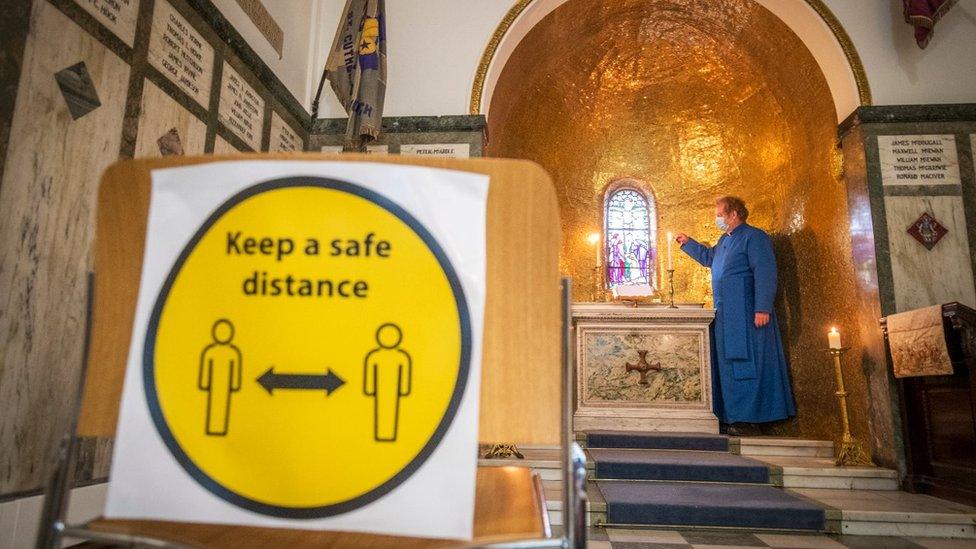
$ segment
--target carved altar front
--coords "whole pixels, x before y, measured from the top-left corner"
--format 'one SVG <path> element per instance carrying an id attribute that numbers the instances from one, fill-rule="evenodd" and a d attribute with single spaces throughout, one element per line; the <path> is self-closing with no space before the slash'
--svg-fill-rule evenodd
<path id="1" fill-rule="evenodd" d="M 683 306 L 673 309 L 657 304 L 634 306 L 611 303 L 575 303 L 573 307 L 576 383 L 574 426 L 576 432 L 592 430 L 718 432 L 718 422 L 712 410 L 709 326 L 714 317 L 714 311 L 695 305 Z"/>

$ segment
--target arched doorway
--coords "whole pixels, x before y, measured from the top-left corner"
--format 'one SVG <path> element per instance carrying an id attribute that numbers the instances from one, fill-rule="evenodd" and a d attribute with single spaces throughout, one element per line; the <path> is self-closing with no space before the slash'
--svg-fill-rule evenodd
<path id="1" fill-rule="evenodd" d="M 754 0 L 617 0 L 612 3 L 568 0 L 541 17 L 512 51 L 499 71 L 488 108 L 489 155 L 536 160 L 555 177 L 563 229 L 561 269 L 578 281 L 576 299 L 587 300 L 592 294 L 593 251 L 585 236 L 599 230 L 606 182 L 621 179 L 653 181 L 659 216 L 657 249 L 668 231 L 685 232 L 714 243 L 719 234 L 714 226 L 714 198 L 727 193 L 742 196 L 751 207 L 750 222 L 773 234 L 780 265 L 780 298 L 777 305 L 800 412 L 797 421 L 781 427 L 781 432 L 826 438 L 836 436 L 833 383 L 822 352 L 826 330 L 834 323 L 846 328 L 856 346 L 854 271 L 851 258 L 846 196 L 836 144 L 837 110 L 832 89 L 811 50 L 783 20 Z M 677 299 L 710 303 L 710 274 L 680 254 L 675 259 Z M 860 376 L 850 380 L 855 436 L 868 439 L 865 382 Z"/>

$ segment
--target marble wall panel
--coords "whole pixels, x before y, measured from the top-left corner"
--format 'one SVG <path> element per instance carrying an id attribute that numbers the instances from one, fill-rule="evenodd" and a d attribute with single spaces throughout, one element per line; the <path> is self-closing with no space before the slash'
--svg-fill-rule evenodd
<path id="1" fill-rule="evenodd" d="M 896 311 L 900 312 L 952 301 L 957 301 L 976 308 L 976 290 L 969 253 L 969 244 L 963 199 L 960 191 L 960 196 L 885 196 L 884 200 Z M 921 215 L 926 211 L 949 231 L 931 250 L 927 249 L 906 231 Z"/>
<path id="2" fill-rule="evenodd" d="M 169 145 L 174 141 L 173 129 L 183 154 L 190 155 L 203 154 L 206 135 L 206 124 L 198 119 L 185 108 L 150 81 L 146 80 L 144 84 L 135 157 L 156 157 L 175 153 Z"/>
<path id="3" fill-rule="evenodd" d="M 861 127 L 855 127 L 843 140 L 844 168 L 849 210 L 852 257 L 857 287 L 855 296 L 856 314 L 851 324 L 859 336 L 861 347 L 860 356 L 852 359 L 849 354 L 842 361 L 853 435 L 860 440 L 869 442 L 872 457 L 879 466 L 904 468 L 901 450 L 901 431 L 894 379 L 887 365 L 884 339 L 877 321 L 882 316 L 879 280 L 879 248 L 876 243 L 868 169 L 868 164 L 864 133 Z"/>
<path id="4" fill-rule="evenodd" d="M 218 120 L 225 127 L 240 138 L 255 151 L 260 151 L 264 119 L 265 101 L 251 85 L 247 83 L 237 70 L 228 63 L 224 63 L 223 70 L 218 111 Z"/>
<path id="5" fill-rule="evenodd" d="M 149 63 L 163 74 L 204 108 L 208 108 L 214 69 L 214 49 L 196 29 L 165 0 L 156 0 L 153 17 L 148 56 Z"/>
<path id="6" fill-rule="evenodd" d="M 385 117 L 380 140 L 373 146 L 384 147 L 386 152 L 394 154 L 416 154 L 417 151 L 431 153 L 426 149 L 442 149 L 446 147 L 454 147 L 453 156 L 464 157 L 483 157 L 486 144 L 485 117 L 480 115 L 450 116 Z M 315 122 L 308 138 L 310 150 L 333 150 L 337 146 L 340 151 L 344 141 L 345 119 L 320 119 Z M 437 151 L 446 156 L 447 151 Z"/>
<path id="7" fill-rule="evenodd" d="M 226 140 L 218 135 L 215 140 L 213 153 L 214 155 L 237 154 L 243 152 L 237 149 Z"/>
<path id="8" fill-rule="evenodd" d="M 452 144 L 446 143 L 439 143 L 435 144 L 400 144 L 400 154 L 406 156 L 430 156 L 443 157 L 466 158 L 470 157 L 470 144 L 466 143 L 456 143 Z"/>
<path id="9" fill-rule="evenodd" d="M 583 365 L 585 384 L 584 399 L 589 406 L 598 403 L 625 403 L 630 406 L 642 406 L 667 403 L 699 403 L 702 399 L 701 372 L 701 358 L 702 334 L 605 331 L 585 333 Z M 638 349 L 647 351 L 646 363 L 659 366 L 659 370 L 649 371 L 646 376 L 646 384 L 640 384 L 641 376 L 637 371 L 627 371 L 627 364 L 640 365 Z"/>
<path id="10" fill-rule="evenodd" d="M 86 295 L 97 184 L 103 169 L 118 158 L 129 71 L 128 65 L 46 1 L 33 2 L 31 22 L 13 119 L 0 198 L 0 413 L 0 495 L 39 488 L 48 471 L 48 463 L 56 443 L 65 429 L 76 398 L 75 389 L 82 359 Z M 55 72 L 84 61 L 102 105 L 74 121 L 54 77 Z"/>
<path id="11" fill-rule="evenodd" d="M 77 4 L 94 17 L 127 45 L 133 47 L 140 0 L 75 0 Z"/>
<path id="12" fill-rule="evenodd" d="M 269 152 L 299 152 L 304 150 L 304 141 L 276 112 L 272 111 L 270 134 Z"/>

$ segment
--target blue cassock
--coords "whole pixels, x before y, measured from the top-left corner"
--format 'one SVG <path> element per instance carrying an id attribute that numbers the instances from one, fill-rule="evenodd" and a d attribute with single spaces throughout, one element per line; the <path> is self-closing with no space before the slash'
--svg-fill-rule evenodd
<path id="1" fill-rule="evenodd" d="M 777 288 L 777 267 L 770 237 L 762 230 L 742 223 L 729 234 L 723 234 L 714 247 L 710 248 L 690 239 L 680 248 L 702 265 L 711 268 L 716 317 L 711 330 L 714 412 L 723 423 L 745 422 L 756 423 L 780 420 L 795 415 L 795 406 L 790 384 L 788 371 L 773 304 Z M 754 322 L 755 312 L 769 312 L 771 321 L 762 328 L 756 328 Z"/>

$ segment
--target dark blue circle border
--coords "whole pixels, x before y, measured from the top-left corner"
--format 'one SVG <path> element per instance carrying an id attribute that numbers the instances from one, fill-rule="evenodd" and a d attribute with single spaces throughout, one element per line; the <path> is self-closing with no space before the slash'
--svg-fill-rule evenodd
<path id="1" fill-rule="evenodd" d="M 470 316 L 465 295 L 454 267 L 437 241 L 421 222 L 393 201 L 374 191 L 349 182 L 324 177 L 306 176 L 274 179 L 251 186 L 237 193 L 218 207 L 196 232 L 180 253 L 165 281 L 153 308 L 147 329 L 143 352 L 143 379 L 148 407 L 156 428 L 171 453 L 185 471 L 206 489 L 227 502 L 251 511 L 280 518 L 305 519 L 329 517 L 359 508 L 380 498 L 394 489 L 415 473 L 432 454 L 443 438 L 457 414 L 467 383 L 470 370 L 471 348 L 471 331 Z M 458 376 L 447 408 L 433 434 L 417 455 L 401 470 L 383 483 L 362 495 L 330 505 L 309 507 L 288 507 L 268 504 L 243 496 L 222 485 L 204 472 L 184 451 L 175 438 L 164 417 L 158 397 L 154 373 L 154 360 L 159 324 L 163 308 L 177 277 L 194 249 L 217 221 L 234 207 L 246 200 L 259 194 L 280 189 L 305 187 L 337 190 L 365 199 L 383 208 L 411 228 L 424 242 L 437 259 L 448 280 L 454 295 L 460 326 L 461 344 Z"/>

